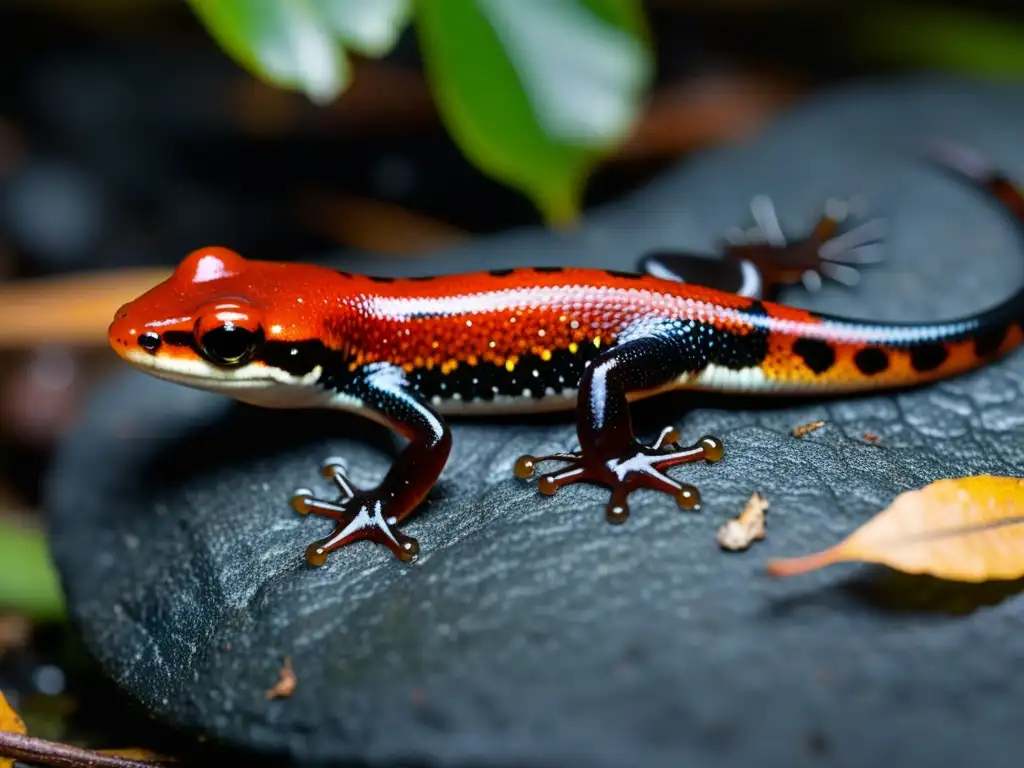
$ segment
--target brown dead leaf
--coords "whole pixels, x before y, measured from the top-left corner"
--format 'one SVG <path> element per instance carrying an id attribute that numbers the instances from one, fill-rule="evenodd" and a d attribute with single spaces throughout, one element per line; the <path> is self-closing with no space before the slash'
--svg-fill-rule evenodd
<path id="1" fill-rule="evenodd" d="M 765 538 L 765 513 L 769 506 L 768 502 L 759 492 L 755 492 L 750 498 L 739 516 L 728 521 L 719 528 L 717 536 L 717 541 L 722 548 L 732 551 L 745 550 L 756 540 L 761 540 Z"/>
<path id="2" fill-rule="evenodd" d="M 278 680 L 273 687 L 266 692 L 265 697 L 268 699 L 285 698 L 290 696 L 294 691 L 297 686 L 297 679 L 293 669 L 290 657 L 286 656 L 282 667 L 280 671 Z"/>
<path id="3" fill-rule="evenodd" d="M 296 213 L 310 228 L 345 245 L 381 253 L 419 257 L 424 251 L 452 246 L 466 239 L 468 233 L 456 227 L 394 204 L 348 195 L 330 195 L 323 193 L 307 195 L 297 202 Z"/>
<path id="4" fill-rule="evenodd" d="M 882 441 L 881 436 L 876 433 L 872 432 L 865 432 L 862 437 L 864 441 L 874 445 L 881 445 Z"/>
<path id="5" fill-rule="evenodd" d="M 826 421 L 820 420 L 795 427 L 790 431 L 793 437 L 802 437 L 825 426 Z"/>
<path id="6" fill-rule="evenodd" d="M 766 567 L 770 575 L 781 577 L 803 574 L 834 563 L 856 561 L 882 564 L 907 573 L 926 574 L 953 581 L 976 582 L 1017 579 L 1024 576 L 1024 479 L 984 475 L 936 481 L 921 489 L 900 494 L 889 508 L 872 519 L 839 544 L 821 552 L 801 557 L 771 560 Z"/>
<path id="7" fill-rule="evenodd" d="M 24 723 L 7 701 L 2 691 L 0 691 L 0 731 L 22 735 L 26 735 L 27 731 Z M 0 757 L 0 768 L 13 768 L 15 760 L 6 758 Z"/>

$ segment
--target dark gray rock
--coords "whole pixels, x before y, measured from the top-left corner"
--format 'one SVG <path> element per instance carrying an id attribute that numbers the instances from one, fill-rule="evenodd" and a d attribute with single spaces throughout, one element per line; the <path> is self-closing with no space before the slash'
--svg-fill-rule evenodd
<path id="1" fill-rule="evenodd" d="M 649 434 L 671 420 L 691 439 L 708 432 L 724 437 L 726 460 L 674 471 L 703 488 L 703 510 L 683 514 L 662 496 L 640 492 L 624 527 L 604 523 L 605 491 L 573 486 L 548 499 L 511 473 L 518 454 L 570 448 L 575 434 L 569 417 L 457 423 L 454 454 L 433 497 L 405 528 L 420 540 L 423 556 L 410 567 L 369 543 L 342 550 L 320 571 L 303 565 L 303 547 L 330 528 L 328 521 L 295 517 L 286 504 L 294 487 L 316 483 L 318 461 L 335 453 L 349 456 L 356 481 L 369 484 L 384 472 L 393 443 L 386 431 L 357 418 L 263 411 L 128 373 L 101 390 L 58 459 L 49 486 L 53 549 L 83 638 L 114 679 L 162 719 L 230 742 L 311 760 L 418 761 L 432 764 L 705 766 L 1016 765 L 1020 761 L 1024 604 L 1016 595 L 1024 584 L 963 586 L 849 565 L 779 583 L 763 575 L 767 557 L 810 552 L 835 542 L 905 491 L 943 477 L 979 473 L 1018 474 L 1024 465 L 1023 356 L 1018 354 L 983 371 L 921 390 L 885 396 L 782 403 L 674 396 L 642 405 L 638 420 Z M 863 195 L 891 224 L 886 264 L 866 274 L 859 290 L 791 291 L 791 302 L 872 319 L 938 320 L 981 308 L 1007 295 L 1024 276 L 1024 245 L 997 207 L 913 157 L 923 138 L 943 137 L 976 147 L 1017 178 L 1024 179 L 1024 88 L 921 79 L 846 89 L 798 109 L 749 146 L 705 153 L 628 199 L 597 212 L 574 234 L 518 231 L 439 256 L 442 271 L 524 264 L 592 264 L 627 268 L 649 247 L 713 250 L 726 227 L 747 221 L 749 198 L 772 194 L 789 229 L 809 226 L 827 196 Z M 744 554 L 721 553 L 714 532 L 756 489 L 771 500 L 768 539 Z M 285 655 L 291 655 L 300 685 L 289 700 L 264 700 Z M 829 425 L 801 440 L 788 435 L 792 427 L 821 417 Z M 404 265 L 356 259 L 350 266 L 399 272 Z M 882 447 L 865 443 L 865 430 L 882 435 Z"/>

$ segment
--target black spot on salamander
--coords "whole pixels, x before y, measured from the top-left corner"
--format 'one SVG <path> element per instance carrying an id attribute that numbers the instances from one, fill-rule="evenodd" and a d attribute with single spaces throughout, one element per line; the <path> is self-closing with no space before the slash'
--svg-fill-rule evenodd
<path id="1" fill-rule="evenodd" d="M 421 282 L 426 281 L 431 281 L 436 279 L 436 276 L 432 275 L 425 275 L 421 276 L 412 276 L 407 279 L 411 281 Z"/>
<path id="2" fill-rule="evenodd" d="M 761 301 L 752 301 L 742 313 L 752 319 L 744 333 L 738 333 L 722 329 L 711 324 L 695 323 L 692 328 L 688 321 L 681 324 L 680 330 L 689 336 L 690 342 L 699 353 L 695 359 L 701 361 L 697 368 L 702 368 L 707 363 L 723 366 L 733 370 L 740 370 L 761 365 L 769 354 L 768 330 L 752 320 L 768 315 Z"/>
<path id="3" fill-rule="evenodd" d="M 344 278 L 351 278 L 353 277 L 352 273 L 347 272 L 342 270 L 336 270 L 336 273 L 340 276 Z"/>
<path id="4" fill-rule="evenodd" d="M 367 276 L 370 281 L 381 283 L 392 283 L 396 280 L 394 277 L 386 276 Z"/>
<path id="5" fill-rule="evenodd" d="M 313 339 L 295 342 L 271 341 L 263 344 L 258 353 L 258 359 L 266 365 L 281 369 L 294 376 L 305 376 L 318 366 L 322 366 L 326 371 L 340 366 L 341 355 L 325 346 L 320 340 Z M 332 365 L 338 357 L 338 366 Z"/>
<path id="6" fill-rule="evenodd" d="M 194 337 L 192 333 L 185 331 L 167 331 L 162 336 L 163 342 L 171 346 L 182 347 L 190 347 L 194 345 Z"/>
<path id="7" fill-rule="evenodd" d="M 915 371 L 923 373 L 934 370 L 943 364 L 948 357 L 949 353 L 947 348 L 942 343 L 925 343 L 911 348 L 910 353 L 910 358 L 911 364 Z"/>
<path id="8" fill-rule="evenodd" d="M 854 362 L 861 373 L 867 376 L 871 376 L 881 372 L 888 368 L 889 362 L 887 353 L 883 350 L 877 347 L 867 347 L 858 351 L 854 357 Z"/>
<path id="9" fill-rule="evenodd" d="M 1009 326 L 1004 326 L 984 331 L 976 335 L 974 342 L 974 347 L 975 355 L 982 358 L 987 357 L 997 352 L 1005 340 L 1009 330 Z"/>
<path id="10" fill-rule="evenodd" d="M 828 342 L 818 339 L 802 338 L 794 342 L 792 349 L 794 354 L 801 358 L 807 367 L 816 374 L 822 374 L 829 370 L 836 362 L 836 352 Z"/>
<path id="11" fill-rule="evenodd" d="M 640 279 L 646 277 L 647 275 L 641 273 L 626 271 L 608 269 L 604 271 L 611 277 L 633 279 Z"/>
<path id="12" fill-rule="evenodd" d="M 539 266 L 533 268 L 535 272 L 546 273 L 558 273 L 564 271 L 564 268 L 560 266 Z"/>
<path id="13" fill-rule="evenodd" d="M 140 347 L 151 354 L 156 352 L 160 347 L 162 343 L 160 335 L 152 331 L 148 331 L 138 336 L 138 343 Z"/>
<path id="14" fill-rule="evenodd" d="M 512 269 L 493 269 L 489 270 L 489 274 L 494 277 L 505 277 L 510 275 L 516 270 Z"/>

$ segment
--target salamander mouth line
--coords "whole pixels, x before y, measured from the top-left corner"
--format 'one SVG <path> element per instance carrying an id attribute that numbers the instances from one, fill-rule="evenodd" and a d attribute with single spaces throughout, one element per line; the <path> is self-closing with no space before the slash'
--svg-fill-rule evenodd
<path id="1" fill-rule="evenodd" d="M 160 378 L 175 382 L 194 386 L 199 385 L 208 390 L 234 390 L 255 389 L 276 386 L 283 384 L 299 386 L 313 384 L 319 379 L 322 369 L 318 366 L 304 376 L 294 376 L 277 368 L 257 363 L 251 363 L 239 368 L 223 370 L 201 361 L 168 359 L 132 350 L 125 350 L 125 359 L 134 366 Z"/>

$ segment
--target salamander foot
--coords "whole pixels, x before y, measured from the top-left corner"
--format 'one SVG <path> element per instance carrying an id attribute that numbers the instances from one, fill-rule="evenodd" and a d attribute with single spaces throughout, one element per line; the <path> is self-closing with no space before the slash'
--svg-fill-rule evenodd
<path id="1" fill-rule="evenodd" d="M 339 487 L 339 496 L 335 501 L 329 501 L 315 498 L 312 491 L 305 489 L 297 490 L 291 500 L 291 507 L 301 515 L 314 514 L 330 518 L 338 523 L 330 535 L 311 544 L 306 551 L 305 556 L 309 565 L 320 566 L 324 564 L 329 553 L 358 540 L 369 540 L 387 547 L 399 560 L 408 561 L 414 558 L 419 550 L 418 542 L 413 538 L 403 534 L 397 530 L 395 518 L 386 514 L 384 500 L 371 493 L 356 490 L 348 478 L 343 459 L 331 458 L 326 461 L 320 473 Z"/>
<path id="2" fill-rule="evenodd" d="M 884 237 L 884 220 L 872 219 L 840 232 L 842 226 L 850 216 L 852 203 L 829 199 L 822 215 L 806 238 L 789 240 L 783 232 L 772 200 L 765 195 L 753 198 L 750 207 L 757 226 L 749 230 L 736 228 L 726 235 L 728 258 L 750 262 L 759 270 L 766 285 L 775 286 L 801 282 L 810 291 L 820 290 L 824 277 L 853 288 L 859 280 L 860 274 L 856 266 L 879 263 L 883 259 L 878 248 L 868 250 L 867 246 L 877 245 Z"/>
<path id="3" fill-rule="evenodd" d="M 664 473 L 670 466 L 702 460 L 715 463 L 723 457 L 722 441 L 712 436 L 704 436 L 691 447 L 683 448 L 678 443 L 679 433 L 673 428 L 667 426 L 652 446 L 646 446 L 633 439 L 622 456 L 602 458 L 585 451 L 555 454 L 538 457 L 523 455 L 515 463 L 515 475 L 524 479 L 533 475 L 538 464 L 547 461 L 561 461 L 567 465 L 556 472 L 542 475 L 538 482 L 538 490 L 545 495 L 553 495 L 561 487 L 579 482 L 595 483 L 611 488 L 612 494 L 605 514 L 609 522 L 615 524 L 623 523 L 629 517 L 628 495 L 638 488 L 648 488 L 672 495 L 681 508 L 689 510 L 700 509 L 700 493 L 696 487 L 678 482 Z"/>

